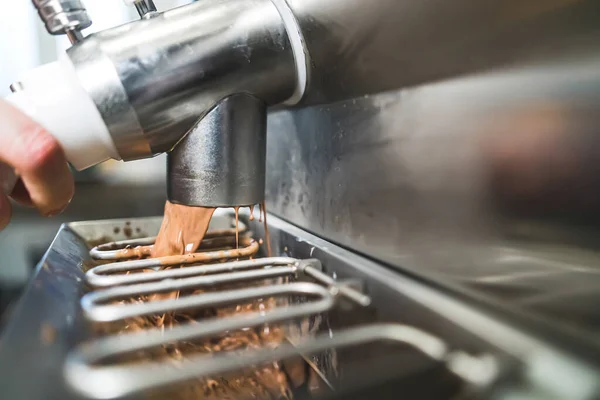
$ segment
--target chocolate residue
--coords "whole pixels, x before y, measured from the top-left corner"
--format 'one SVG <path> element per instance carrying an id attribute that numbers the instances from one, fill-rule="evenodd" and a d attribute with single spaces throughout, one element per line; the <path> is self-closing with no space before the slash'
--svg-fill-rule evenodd
<path id="1" fill-rule="evenodd" d="M 113 230 L 114 234 L 118 234 L 120 233 L 120 229 L 119 227 L 115 227 Z"/>
<path id="2" fill-rule="evenodd" d="M 215 208 L 189 207 L 166 202 L 163 221 L 154 246 L 143 246 L 120 250 L 143 258 L 147 256 L 160 257 L 160 261 L 166 263 L 214 263 L 211 254 L 227 259 L 247 259 L 258 252 L 258 243 L 246 235 L 239 235 L 239 207 L 235 207 L 235 230 L 214 232 L 200 245 L 206 233 Z M 233 375 L 199 378 L 168 393 L 156 393 L 156 398 L 183 399 L 246 399 L 250 398 L 269 399 L 293 399 L 292 389 L 308 382 L 309 378 L 304 372 L 304 361 L 299 358 L 287 363 L 285 369 L 282 363 L 276 362 L 238 372 Z M 176 342 L 148 352 L 144 357 L 151 359 L 167 359 L 177 366 L 177 362 L 193 354 L 204 353 L 207 357 L 216 352 L 241 352 L 267 348 L 275 349 L 285 341 L 285 334 L 281 327 L 272 325 L 225 333 L 221 336 L 192 342 Z M 168 329 L 178 324 L 197 324 L 206 319 L 220 318 L 252 312 L 263 312 L 276 306 L 279 301 L 273 297 L 227 307 L 177 312 L 128 319 L 118 328 L 120 332 L 130 332 L 156 328 Z M 261 281 L 201 290 L 155 294 L 126 300 L 120 303 L 138 303 L 177 298 L 215 290 L 229 290 L 250 286 L 267 284 L 273 281 Z M 267 245 L 267 255 L 271 253 L 264 201 L 260 207 L 261 219 L 264 212 L 265 238 Z M 288 369 L 293 372 L 294 378 L 290 377 Z M 115 328 L 103 326 L 102 330 Z M 213 233 L 224 235 L 214 237 Z M 200 247 L 203 251 L 194 253 Z"/>
<path id="3" fill-rule="evenodd" d="M 171 203 L 167 201 L 165 205 L 164 218 L 158 235 L 152 251 L 152 257 L 158 257 L 176 255 L 180 255 L 192 253 L 198 248 L 207 230 L 215 208 L 195 207 L 190 207 Z"/>
<path id="4" fill-rule="evenodd" d="M 133 233 L 131 228 L 129 227 L 125 227 L 123 230 L 123 232 L 127 238 L 131 238 Z"/>
<path id="5" fill-rule="evenodd" d="M 116 257 L 123 258 L 138 258 L 140 259 L 145 257 L 151 255 L 152 247 L 146 246 L 138 246 L 134 247 L 127 247 L 123 249 L 117 251 Z"/>
<path id="6" fill-rule="evenodd" d="M 207 230 L 215 208 L 195 207 L 191 207 L 172 203 L 168 201 L 165 204 L 164 215 L 162 223 L 154 245 L 151 252 L 152 257 L 171 257 L 194 253 L 199 246 Z M 158 300 L 175 299 L 179 297 L 179 291 L 165 294 L 156 294 L 150 297 L 151 301 Z M 172 327 L 173 319 L 173 313 L 162 315 L 161 325 L 165 323 Z"/>

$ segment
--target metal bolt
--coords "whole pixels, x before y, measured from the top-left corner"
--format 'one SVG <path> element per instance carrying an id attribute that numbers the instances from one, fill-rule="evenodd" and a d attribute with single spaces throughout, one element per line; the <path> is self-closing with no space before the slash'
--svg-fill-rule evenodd
<path id="1" fill-rule="evenodd" d="M 9 87 L 12 93 L 16 93 L 16 92 L 24 90 L 23 84 L 19 81 L 12 83 Z"/>

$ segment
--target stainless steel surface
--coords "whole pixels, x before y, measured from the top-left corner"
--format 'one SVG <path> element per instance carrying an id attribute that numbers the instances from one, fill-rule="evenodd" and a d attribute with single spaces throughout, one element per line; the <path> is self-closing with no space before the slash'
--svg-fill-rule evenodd
<path id="1" fill-rule="evenodd" d="M 174 203 L 197 206 L 212 207 L 247 206 L 261 203 L 264 199 L 265 185 L 266 131 L 266 106 L 263 101 L 247 94 L 239 94 L 228 97 L 217 104 L 199 123 L 195 128 L 182 139 L 168 155 L 167 167 L 168 173 L 167 188 L 169 200 Z"/>
<path id="2" fill-rule="evenodd" d="M 284 24 L 277 10 L 270 0 L 206 0 L 171 10 L 151 18 L 137 21 L 95 34 L 71 48 L 68 52 L 78 71 L 82 84 L 95 102 L 112 135 L 120 155 L 126 160 L 146 157 L 171 150 L 198 121 L 222 99 L 237 93 L 252 94 L 269 105 L 282 103 L 295 91 L 296 69 L 292 52 Z"/>
<path id="3" fill-rule="evenodd" d="M 328 0 L 325 7 L 323 0 L 287 0 L 302 30 L 311 62 L 309 86 L 304 100 L 305 104 L 323 103 L 441 80 L 501 66 L 545 60 L 557 53 L 581 54 L 597 48 L 600 32 L 596 17 L 600 11 L 600 3 L 594 0 L 533 0 L 525 2 L 518 0 L 447 1 L 441 0 L 400 3 L 396 0 Z"/>
<path id="4" fill-rule="evenodd" d="M 92 22 L 81 0 L 32 0 L 34 5 L 48 32 L 53 35 L 66 34 L 73 44 L 84 38 L 80 31 L 90 26 Z"/>
<path id="5" fill-rule="evenodd" d="M 470 298 L 506 310 L 525 320 L 543 321 L 549 336 L 553 331 L 599 350 L 600 315 L 594 306 L 600 299 L 600 273 L 596 239 L 600 214 L 598 116 L 600 112 L 600 53 L 596 51 L 583 58 L 564 58 L 542 64 L 514 67 L 404 90 L 356 98 L 341 102 L 273 113 L 268 118 L 267 167 L 267 197 L 269 211 L 316 234 Z"/>
<path id="6" fill-rule="evenodd" d="M 341 328 L 349 323 L 377 323 L 392 322 L 392 326 L 412 326 L 442 340 L 450 349 L 463 349 L 470 355 L 491 354 L 498 362 L 490 365 L 486 357 L 475 361 L 477 366 L 509 367 L 510 374 L 517 379 L 504 380 L 498 390 L 482 398 L 592 399 L 600 393 L 598 385 L 598 359 L 593 357 L 586 361 L 573 350 L 573 343 L 547 341 L 539 330 L 512 322 L 508 314 L 494 313 L 482 306 L 449 294 L 433 286 L 390 269 L 307 233 L 269 214 L 269 226 L 274 254 L 302 258 L 318 258 L 322 263 L 324 272 L 338 281 L 361 280 L 372 301 L 371 306 L 347 311 L 331 317 L 326 335 L 333 335 L 329 343 L 315 342 L 324 347 L 333 345 L 350 333 L 355 340 L 357 331 L 344 332 Z M 75 305 L 84 293 L 82 265 L 89 265 L 89 248 L 86 242 L 126 239 L 124 232 L 115 233 L 115 227 L 127 226 L 146 235 L 155 235 L 160 225 L 160 218 L 72 223 L 63 227 L 40 265 L 32 282 L 15 311 L 0 342 L 0 385 L 6 398 L 32 400 L 54 398 L 78 400 L 83 398 L 68 390 L 57 366 L 63 364 L 67 352 L 91 338 L 89 328 L 84 321 L 81 308 Z M 396 377 L 406 377 L 396 389 L 410 398 L 447 398 L 456 394 L 455 389 L 442 389 L 440 376 L 422 369 L 425 364 L 408 349 L 399 356 L 400 365 L 388 371 Z M 352 347 L 351 358 L 341 358 L 344 353 L 338 353 L 338 366 L 347 374 L 352 358 L 361 366 L 360 377 L 371 383 L 375 372 L 381 376 L 381 364 L 368 362 L 369 348 Z M 243 219 L 258 238 L 264 235 L 262 224 L 243 215 Z M 460 360 L 473 358 L 453 357 L 452 368 L 463 371 Z M 269 352 L 271 357 L 284 357 L 289 348 L 282 347 L 282 354 Z M 474 368 L 469 379 L 477 380 L 477 374 L 484 368 Z M 139 344 L 133 337 L 131 341 L 121 343 L 127 348 Z M 381 334 L 385 337 L 388 325 L 376 325 Z M 259 362 L 266 353 L 256 353 L 253 361 Z M 163 335 L 149 335 L 159 342 Z M 48 337 L 48 329 L 56 331 L 56 335 Z M 230 361 L 218 365 L 224 368 Z M 416 387 L 410 383 L 421 382 Z M 201 374 L 205 370 L 193 370 Z M 300 347 L 308 352 L 313 350 Z"/>
<path id="7" fill-rule="evenodd" d="M 496 350 L 520 360 L 518 375 L 526 381 L 507 389 L 496 398 L 534 398 L 547 399 L 596 398 L 600 393 L 600 366 L 597 355 L 587 343 L 578 343 L 565 337 L 551 338 L 546 335 L 551 328 L 541 324 L 529 324 L 515 320 L 508 311 L 498 312 L 482 303 L 474 303 L 472 298 L 461 297 L 409 274 L 401 274 L 385 265 L 367 259 L 349 250 L 344 249 L 269 214 L 269 227 L 275 254 L 285 254 L 297 257 L 313 257 L 321 260 L 325 272 L 339 280 L 356 279 L 366 282 L 365 287 L 377 312 L 377 320 L 400 320 L 404 323 L 418 327 L 441 337 L 460 348 L 478 348 L 480 340 L 493 345 Z M 259 225 L 250 226 L 258 235 L 265 234 Z M 467 330 L 469 335 L 457 334 L 456 327 Z M 392 293 L 402 294 L 402 300 L 387 296 Z M 412 309 L 418 304 L 419 310 Z M 584 377 L 581 381 L 576 377 Z"/>

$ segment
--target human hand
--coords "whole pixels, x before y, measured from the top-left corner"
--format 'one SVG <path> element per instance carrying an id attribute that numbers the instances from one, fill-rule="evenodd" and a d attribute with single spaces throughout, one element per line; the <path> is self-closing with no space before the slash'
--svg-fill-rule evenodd
<path id="1" fill-rule="evenodd" d="M 70 201 L 74 193 L 74 181 L 61 146 L 51 134 L 12 105 L 0 99 L 0 161 L 8 165 L 14 169 L 19 178 L 10 196 L 17 202 L 27 206 L 36 207 L 42 215 L 48 216 L 56 215 L 63 211 Z M 8 197 L 0 192 L 0 230 L 9 223 L 12 211 Z"/>

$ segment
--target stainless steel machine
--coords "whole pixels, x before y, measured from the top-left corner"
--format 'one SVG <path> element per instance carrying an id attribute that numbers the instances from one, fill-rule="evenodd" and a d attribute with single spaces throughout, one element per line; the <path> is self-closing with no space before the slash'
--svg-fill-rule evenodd
<path id="1" fill-rule="evenodd" d="M 274 254 L 253 267 L 228 261 L 209 274 L 193 257 L 178 276 L 158 275 L 149 282 L 135 281 L 98 285 L 102 277 L 88 250 L 99 241 L 125 240 L 123 229 L 132 226 L 135 238 L 157 233 L 159 220 L 85 222 L 69 224 L 59 232 L 13 318 L 0 346 L 0 385 L 13 398 L 119 398 L 172 387 L 183 382 L 301 355 L 333 390 L 323 396 L 399 398 L 449 398 L 459 396 L 513 399 L 594 399 L 600 396 L 600 357 L 599 326 L 600 275 L 596 241 L 600 211 L 598 117 L 600 109 L 600 2 L 588 0 L 481 1 L 315 0 L 203 0 L 160 14 L 150 0 L 136 2 L 142 20 L 83 38 L 78 31 L 87 25 L 80 2 L 55 0 L 51 12 L 40 12 L 51 32 L 68 33 L 75 44 L 68 54 L 108 129 L 120 156 L 127 161 L 169 151 L 169 199 L 194 206 L 248 206 L 266 199 Z M 239 357 L 189 358 L 178 371 L 163 364 L 125 366 L 114 361 L 124 354 L 244 327 L 326 315 L 313 334 L 297 338 L 288 330 L 289 346 Z M 270 295 L 296 299 L 285 307 L 244 320 L 231 319 L 124 338 L 93 336 L 89 324 L 182 308 L 206 307 Z M 265 292 L 223 291 L 213 297 L 190 297 L 148 308 L 116 309 L 109 303 L 124 295 L 265 279 L 286 279 Z M 138 264 L 108 264 L 110 273 L 157 267 L 150 258 Z M 241 221 L 258 237 L 265 237 L 262 226 L 245 213 Z M 400 346 L 400 353 L 375 348 L 382 342 Z M 230 227 L 232 217 L 224 213 L 219 228 Z M 49 323 L 53 335 L 39 335 Z"/>

